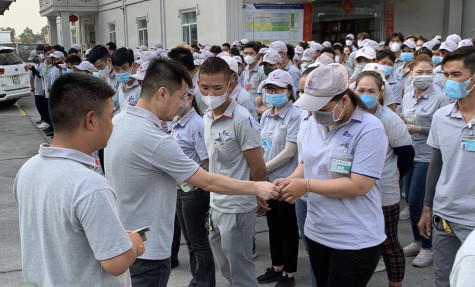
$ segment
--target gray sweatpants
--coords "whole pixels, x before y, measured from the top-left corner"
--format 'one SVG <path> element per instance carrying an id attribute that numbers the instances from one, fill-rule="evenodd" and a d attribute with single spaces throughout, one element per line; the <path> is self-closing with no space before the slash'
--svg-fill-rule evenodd
<path id="1" fill-rule="evenodd" d="M 474 230 L 474 227 L 469 226 L 447 221 L 453 233 L 448 234 L 435 228 L 432 228 L 432 240 L 434 255 L 434 270 L 436 287 L 450 287 L 450 275 L 457 251 L 471 232 Z"/>
<path id="2" fill-rule="evenodd" d="M 226 286 L 239 287 L 257 287 L 258 285 L 254 263 L 252 259 L 253 238 L 255 231 L 256 211 L 245 213 L 223 213 L 211 208 L 210 211 L 213 224 L 215 230 L 209 232 L 209 242 L 217 265 L 226 281 Z"/>

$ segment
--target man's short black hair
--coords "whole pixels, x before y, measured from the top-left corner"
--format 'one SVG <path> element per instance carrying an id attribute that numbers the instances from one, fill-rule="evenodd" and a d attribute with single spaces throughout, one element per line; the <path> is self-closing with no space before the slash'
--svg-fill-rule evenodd
<path id="1" fill-rule="evenodd" d="M 77 54 L 78 52 L 78 50 L 74 48 L 70 48 L 68 51 L 68 55 L 73 54 Z"/>
<path id="2" fill-rule="evenodd" d="M 109 42 L 104 45 L 109 47 L 109 50 L 111 50 L 115 51 L 117 48 L 116 44 L 113 42 Z"/>
<path id="3" fill-rule="evenodd" d="M 77 55 L 69 55 L 67 58 L 66 56 L 65 63 L 69 63 L 73 65 L 78 65 L 82 62 L 81 58 Z"/>
<path id="4" fill-rule="evenodd" d="M 44 51 L 45 47 L 46 46 L 39 44 L 41 45 L 37 45 L 35 50 L 38 51 Z"/>
<path id="5" fill-rule="evenodd" d="M 295 53 L 295 49 L 293 45 L 289 44 L 286 44 L 287 50 L 287 55 L 289 60 L 292 61 L 294 57 Z"/>
<path id="6" fill-rule="evenodd" d="M 404 38 L 403 34 L 399 32 L 394 32 L 388 37 L 389 39 L 390 40 L 396 37 L 402 42 L 404 42 L 405 39 Z"/>
<path id="7" fill-rule="evenodd" d="M 179 47 L 172 49 L 168 54 L 169 59 L 174 59 L 181 63 L 188 71 L 193 71 L 195 67 L 194 66 L 194 60 L 192 52 L 188 49 L 183 47 Z"/>
<path id="8" fill-rule="evenodd" d="M 475 74 L 475 53 L 471 53 L 473 54 L 468 55 L 465 59 L 463 63 L 464 67 L 470 70 L 470 72 L 472 75 Z"/>
<path id="9" fill-rule="evenodd" d="M 222 50 L 220 46 L 214 45 L 212 46 L 211 47 L 209 51 L 212 53 L 217 54 L 218 54 L 222 52 Z"/>
<path id="10" fill-rule="evenodd" d="M 224 43 L 220 46 L 226 46 L 229 50 L 231 47 L 229 43 L 228 43 Z"/>
<path id="11" fill-rule="evenodd" d="M 132 66 L 132 64 L 134 61 L 134 54 L 132 50 L 124 47 L 122 47 L 114 51 L 114 52 L 111 56 L 111 61 L 113 66 L 122 66 L 123 64 L 127 63 Z"/>
<path id="12" fill-rule="evenodd" d="M 230 54 L 233 56 L 239 56 L 240 54 L 239 48 L 238 48 L 235 46 L 233 46 L 230 50 Z"/>
<path id="13" fill-rule="evenodd" d="M 447 54 L 442 61 L 441 65 L 444 66 L 447 62 L 452 61 L 464 61 L 464 67 L 468 69 L 471 69 L 465 65 L 465 59 L 470 55 L 474 53 L 475 53 L 475 47 L 471 46 L 463 46 Z"/>
<path id="14" fill-rule="evenodd" d="M 376 56 L 376 61 L 379 61 L 387 57 L 394 63 L 396 60 L 396 58 L 395 53 L 390 50 L 386 49 L 387 50 L 381 50 L 377 51 Z"/>
<path id="15" fill-rule="evenodd" d="M 247 44 L 245 44 L 243 49 L 247 48 L 251 48 L 255 50 L 257 54 L 259 52 L 259 48 L 258 44 L 253 41 L 248 42 Z"/>
<path id="16" fill-rule="evenodd" d="M 97 45 L 92 48 L 88 55 L 88 59 L 93 65 L 97 60 L 101 60 L 105 62 L 107 61 L 107 58 L 110 58 L 110 55 L 106 47 L 102 45 Z"/>
<path id="17" fill-rule="evenodd" d="M 344 53 L 344 49 L 343 45 L 339 44 L 335 43 L 337 44 L 335 44 L 330 48 L 335 52 L 336 50 L 340 51 L 341 55 L 342 54 Z"/>
<path id="18" fill-rule="evenodd" d="M 200 49 L 196 44 L 192 44 L 191 47 L 195 49 L 199 49 L 198 50 Z"/>
<path id="19" fill-rule="evenodd" d="M 175 60 L 153 59 L 149 65 L 142 83 L 142 89 L 140 97 L 146 99 L 150 99 L 161 87 L 165 87 L 171 95 L 182 88 L 182 81 L 185 81 L 188 87 L 192 87 L 192 81 L 188 72 L 182 64 Z"/>
<path id="20" fill-rule="evenodd" d="M 437 44 L 433 46 L 432 49 L 434 51 L 440 50 L 439 49 L 441 45 L 442 44 Z"/>
<path id="21" fill-rule="evenodd" d="M 51 46 L 47 45 L 48 46 L 44 46 L 44 53 L 46 53 L 52 50 L 53 49 L 55 49 Z"/>
<path id="22" fill-rule="evenodd" d="M 90 111 L 94 111 L 101 117 L 108 99 L 112 98 L 115 92 L 107 83 L 100 79 L 89 75 L 76 73 L 69 73 L 59 77 L 52 85 L 49 100 L 49 108 L 52 123 L 55 131 L 68 133 L 73 132 L 79 127 L 84 116 Z"/>
<path id="23" fill-rule="evenodd" d="M 321 50 L 321 54 L 326 53 L 324 52 L 332 54 L 335 56 L 335 52 L 331 49 L 333 48 L 326 47 Z"/>
<path id="24" fill-rule="evenodd" d="M 205 60 L 201 65 L 199 71 L 199 75 L 206 74 L 206 75 L 219 74 L 223 74 L 225 78 L 226 81 L 230 81 L 229 80 L 232 74 L 233 73 L 229 67 L 229 66 L 226 61 L 218 57 L 213 57 Z"/>

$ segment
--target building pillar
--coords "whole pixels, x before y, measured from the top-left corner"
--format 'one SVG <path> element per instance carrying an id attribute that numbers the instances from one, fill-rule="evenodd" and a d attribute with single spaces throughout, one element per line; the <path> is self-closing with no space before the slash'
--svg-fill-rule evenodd
<path id="1" fill-rule="evenodd" d="M 48 33 L 49 43 L 50 45 L 54 45 L 58 44 L 58 37 L 56 19 L 58 17 L 54 16 L 49 16 L 47 17 L 48 21 Z"/>
<path id="2" fill-rule="evenodd" d="M 67 52 L 70 49 L 71 45 L 71 33 L 70 28 L 69 17 L 70 13 L 68 12 L 61 12 L 61 18 L 62 44 Z"/>
<path id="3" fill-rule="evenodd" d="M 462 26 L 463 4 L 464 0 L 450 0 L 449 12 L 448 19 L 448 26 L 447 35 L 454 34 L 454 33 L 460 35 L 462 34 Z"/>
<path id="4" fill-rule="evenodd" d="M 243 20 L 243 0 L 226 0 L 224 6 L 225 4 L 225 13 L 226 33 L 226 37 L 225 41 L 230 43 L 232 45 L 232 41 L 238 40 L 238 41 L 242 39 L 244 35 L 244 26 L 245 24 Z"/>

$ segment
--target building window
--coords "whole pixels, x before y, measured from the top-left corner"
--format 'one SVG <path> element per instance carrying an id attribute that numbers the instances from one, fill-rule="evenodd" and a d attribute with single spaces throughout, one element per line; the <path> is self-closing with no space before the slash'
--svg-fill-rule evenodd
<path id="1" fill-rule="evenodd" d="M 115 25 L 114 23 L 110 23 L 111 24 L 108 24 L 109 40 L 111 42 L 117 43 L 116 42 L 116 36 Z"/>
<path id="2" fill-rule="evenodd" d="M 76 31 L 76 27 L 71 27 L 71 39 L 73 44 L 77 43 Z"/>
<path id="3" fill-rule="evenodd" d="M 197 44 L 197 20 L 196 11 L 191 11 L 193 12 L 187 12 L 181 13 L 182 35 L 182 41 L 188 43 L 189 45 L 196 44 Z"/>
<path id="4" fill-rule="evenodd" d="M 144 45 L 148 46 L 148 36 L 147 23 L 147 19 L 139 19 L 140 20 L 137 20 L 138 27 L 139 43 L 139 47 L 140 45 Z"/>

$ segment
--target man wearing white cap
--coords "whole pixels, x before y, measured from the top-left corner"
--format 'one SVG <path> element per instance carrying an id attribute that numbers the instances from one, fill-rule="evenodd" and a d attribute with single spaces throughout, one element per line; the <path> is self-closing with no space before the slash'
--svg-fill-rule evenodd
<path id="1" fill-rule="evenodd" d="M 94 65 L 92 64 L 88 61 L 82 61 L 79 65 L 75 65 L 73 66 L 74 72 L 80 73 L 91 74 L 91 76 L 94 72 Z"/>
<path id="2" fill-rule="evenodd" d="M 71 47 L 72 48 L 78 51 L 77 54 L 80 58 L 81 57 L 82 60 L 84 60 L 84 56 L 82 52 L 82 48 L 80 44 L 72 44 Z"/>
<path id="3" fill-rule="evenodd" d="M 279 68 L 280 64 L 281 66 L 282 59 L 279 53 L 273 50 L 269 50 L 264 56 L 263 61 L 258 65 L 262 65 L 266 77 L 273 71 Z M 256 95 L 255 101 L 257 109 L 257 113 L 260 117 L 264 111 L 271 107 L 266 105 L 266 93 L 264 87 L 266 80 L 263 80 L 259 85 Z"/>
<path id="4" fill-rule="evenodd" d="M 198 84 L 204 100 L 210 108 L 203 118 L 205 141 L 209 157 L 209 171 L 243 180 L 267 180 L 266 168 L 261 149 L 261 139 L 258 124 L 247 110 L 238 104 L 229 95 L 229 89 L 232 73 L 227 62 L 219 58 L 209 58 L 200 67 Z M 212 193 L 210 197 L 209 226 L 210 230 L 209 239 L 216 262 L 226 282 L 226 286 L 258 287 L 256 272 L 252 257 L 253 240 L 255 229 L 256 213 L 258 206 L 255 196 L 239 196 L 221 195 Z"/>
<path id="5" fill-rule="evenodd" d="M 243 53 L 244 60 L 247 65 L 243 72 L 243 76 L 244 86 L 249 93 L 252 99 L 255 100 L 258 87 L 261 82 L 268 77 L 265 75 L 263 67 L 260 66 L 258 61 L 256 60 L 259 49 L 255 42 L 249 42 L 244 46 Z"/>
<path id="6" fill-rule="evenodd" d="M 292 60 L 295 54 L 293 45 L 287 45 L 280 41 L 274 41 L 270 46 L 269 50 L 273 50 L 278 52 L 282 58 L 282 61 L 280 67 L 283 70 L 287 72 L 292 76 L 294 88 L 293 91 L 293 96 L 296 97 L 295 92 L 298 88 L 299 83 L 301 75 L 301 72 L 293 65 Z"/>
<path id="7" fill-rule="evenodd" d="M 401 50 L 400 59 L 402 59 L 405 65 L 401 65 L 394 71 L 393 69 L 393 75 L 396 74 L 396 79 L 400 81 L 405 91 L 406 92 L 413 89 L 412 80 L 410 74 L 410 70 L 409 63 L 413 60 L 415 52 L 416 52 L 417 46 L 415 42 L 411 40 L 405 40 L 400 47 Z"/>
<path id="8" fill-rule="evenodd" d="M 234 99 L 237 103 L 247 109 L 252 116 L 257 122 L 258 119 L 256 105 L 252 100 L 248 92 L 239 84 L 238 79 L 238 64 L 232 57 L 227 56 L 220 57 L 227 62 L 232 72 L 229 88 L 230 98 Z"/>
<path id="9" fill-rule="evenodd" d="M 345 46 L 350 47 L 352 52 L 357 50 L 357 49 L 354 44 L 354 35 L 352 34 L 348 34 L 346 37 L 345 42 Z"/>
<path id="10" fill-rule="evenodd" d="M 54 66 L 51 72 L 50 81 L 49 87 L 51 87 L 56 79 L 61 75 L 62 69 L 63 68 L 59 65 L 63 65 L 64 55 L 61 51 L 54 51 L 51 55 L 52 61 Z"/>
<path id="11" fill-rule="evenodd" d="M 443 60 L 447 54 L 456 50 L 458 46 L 455 42 L 448 40 L 446 41 L 441 43 L 441 44 L 437 52 L 439 53 L 440 57 L 440 61 L 444 61 Z M 446 78 L 442 69 L 442 65 L 438 65 L 433 69 L 434 79 L 433 78 L 434 83 L 442 89 L 442 91 L 445 91 L 445 86 Z"/>
<path id="12" fill-rule="evenodd" d="M 315 60 L 316 56 L 316 51 L 310 48 L 307 48 L 303 53 L 301 60 L 301 70 L 302 72 Z"/>
<path id="13" fill-rule="evenodd" d="M 354 82 L 359 73 L 363 70 L 367 63 L 372 63 L 375 61 L 376 57 L 376 53 L 374 49 L 370 47 L 363 47 L 359 49 L 358 49 L 356 53 L 356 58 L 355 56 L 356 61 L 355 70 L 352 75 L 350 79 L 350 82 Z"/>

